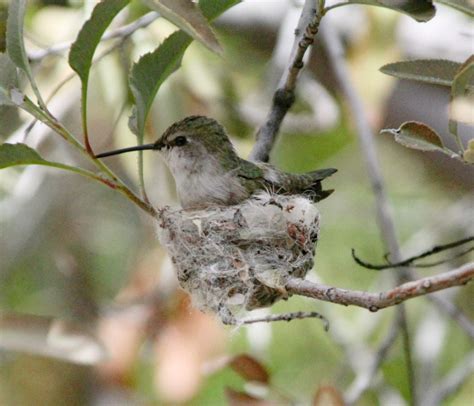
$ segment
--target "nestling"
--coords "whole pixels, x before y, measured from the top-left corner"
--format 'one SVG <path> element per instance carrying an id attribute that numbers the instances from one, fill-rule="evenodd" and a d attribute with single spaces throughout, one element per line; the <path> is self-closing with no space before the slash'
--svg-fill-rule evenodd
<path id="1" fill-rule="evenodd" d="M 302 174 L 292 174 L 281 171 L 269 164 L 244 160 L 237 155 L 225 130 L 216 120 L 203 116 L 190 116 L 169 127 L 155 143 L 116 150 L 100 154 L 95 157 L 101 158 L 126 152 L 141 150 L 159 150 L 175 179 L 177 191 L 183 209 L 202 209 L 218 205 L 232 205 L 240 203 L 258 191 L 267 190 L 279 194 L 293 195 L 298 194 L 305 195 L 315 202 L 323 199 L 333 192 L 330 190 L 322 190 L 321 181 L 334 173 L 336 169 L 329 168 Z"/>

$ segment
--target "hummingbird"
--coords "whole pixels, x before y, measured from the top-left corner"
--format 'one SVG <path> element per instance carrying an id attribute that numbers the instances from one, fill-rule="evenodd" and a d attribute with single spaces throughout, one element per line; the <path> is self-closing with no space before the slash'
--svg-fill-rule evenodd
<path id="1" fill-rule="evenodd" d="M 253 162 L 240 158 L 237 154 L 223 126 L 213 119 L 205 116 L 189 116 L 171 125 L 156 142 L 97 154 L 97 159 L 128 152 L 144 150 L 156 150 L 161 153 L 175 180 L 177 192 L 182 208 L 186 210 L 193 209 L 204 209 L 215 206 L 228 206 L 238 204 L 259 191 L 266 191 L 287 195 L 304 195 L 316 202 L 328 197 L 334 190 L 322 190 L 321 181 L 338 170 L 331 168 L 318 170 L 302 174 L 295 174 L 284 172 L 270 164 L 261 162 Z"/>

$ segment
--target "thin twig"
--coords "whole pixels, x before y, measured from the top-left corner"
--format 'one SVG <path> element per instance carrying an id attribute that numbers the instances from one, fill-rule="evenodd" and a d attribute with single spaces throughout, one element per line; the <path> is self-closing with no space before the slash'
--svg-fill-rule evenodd
<path id="1" fill-rule="evenodd" d="M 439 295 L 430 295 L 426 297 L 440 310 L 445 313 L 453 319 L 458 325 L 470 338 L 474 340 L 474 323 L 454 304 L 449 300 Z"/>
<path id="2" fill-rule="evenodd" d="M 262 322 L 267 322 L 285 321 L 287 322 L 298 319 L 315 318 L 321 319 L 324 325 L 324 330 L 327 331 L 329 330 L 329 322 L 324 316 L 317 312 L 301 312 L 295 312 L 282 314 L 268 315 L 261 317 L 251 318 L 247 319 L 237 320 L 235 324 L 239 325 L 242 324 L 252 324 Z"/>
<path id="3" fill-rule="evenodd" d="M 377 270 L 383 270 L 392 268 L 409 266 L 420 267 L 429 267 L 442 264 L 450 260 L 464 255 L 474 250 L 474 246 L 464 251 L 449 259 L 425 264 L 412 264 L 417 260 L 431 256 L 436 254 L 465 244 L 474 241 L 474 236 L 472 236 L 464 239 L 458 240 L 447 244 L 435 246 L 432 248 L 417 255 L 395 263 L 389 262 L 386 264 L 382 264 L 378 265 L 369 263 L 361 259 L 355 254 L 355 250 L 352 248 L 352 256 L 356 263 L 368 269 Z"/>
<path id="4" fill-rule="evenodd" d="M 347 306 L 352 305 L 364 308 L 374 312 L 391 306 L 398 305 L 403 302 L 410 299 L 452 287 L 464 285 L 474 278 L 474 262 L 470 262 L 459 268 L 437 275 L 424 278 L 414 281 L 407 282 L 387 291 L 378 293 L 372 293 L 363 291 L 349 290 L 312 282 L 297 278 L 293 278 L 288 280 L 285 287 L 289 293 Z"/>
<path id="5" fill-rule="evenodd" d="M 381 343 L 375 352 L 368 368 L 364 368 L 356 377 L 351 385 L 347 390 L 344 397 L 347 406 L 355 404 L 367 389 L 374 385 L 374 381 L 378 371 L 382 363 L 388 354 L 389 350 L 394 344 L 399 332 L 399 317 L 395 317 L 388 334 Z M 400 316 L 400 312 L 396 314 Z"/>
<path id="6" fill-rule="evenodd" d="M 265 122 L 258 131 L 256 136 L 257 140 L 249 157 L 251 160 L 267 162 L 269 159 L 269 155 L 285 115 L 293 104 L 295 99 L 295 89 L 298 76 L 304 65 L 303 58 L 310 45 L 314 42 L 314 38 L 318 31 L 320 20 L 322 16 L 322 2 L 314 0 L 306 0 L 301 13 L 301 16 L 295 31 L 295 40 L 289 63 L 288 68 L 281 77 L 279 85 L 273 97 L 272 105 Z"/>
<path id="7" fill-rule="evenodd" d="M 335 3 L 335 4 L 328 6 L 324 8 L 324 14 L 328 13 L 327 12 L 336 8 L 352 4 L 346 1 L 347 2 L 345 2 Z M 351 3 L 353 4 L 355 3 Z"/>
<path id="8" fill-rule="evenodd" d="M 452 394 L 471 376 L 474 371 L 474 353 L 472 352 L 464 359 L 445 377 L 439 382 L 435 384 L 431 390 L 426 391 L 426 396 L 421 403 L 425 406 L 435 406 L 443 404 L 443 402 L 448 396 Z"/>
<path id="9" fill-rule="evenodd" d="M 161 15 L 155 12 L 149 12 L 135 21 L 129 24 L 107 32 L 104 35 L 100 40 L 104 41 L 116 38 L 124 38 L 129 36 L 139 29 L 147 27 Z M 73 40 L 52 45 L 51 47 L 41 50 L 35 51 L 31 51 L 27 54 L 30 61 L 38 61 L 49 55 L 55 54 L 59 54 L 69 49 L 73 43 Z"/>
<path id="10" fill-rule="evenodd" d="M 393 218 L 385 189 L 384 182 L 375 147 L 374 136 L 361 99 L 350 79 L 350 74 L 345 60 L 341 42 L 336 33 L 331 31 L 332 26 L 326 25 L 321 33 L 323 37 L 329 60 L 342 92 L 350 108 L 360 141 L 362 153 L 366 162 L 369 180 L 375 197 L 377 219 L 382 238 L 388 250 L 393 256 L 395 262 L 402 261 L 400 249 L 396 234 Z M 415 382 L 411 378 L 409 384 L 410 390 L 410 404 L 416 405 L 416 399 Z M 408 270 L 400 268 L 397 274 L 397 282 L 401 283 L 409 279 Z M 409 352 L 405 351 L 405 355 L 407 367 L 413 365 Z M 409 340 L 409 334 L 407 330 L 403 334 L 404 340 Z M 404 349 L 410 348 L 410 342 L 404 342 Z M 402 304 L 398 310 L 402 315 L 405 313 Z M 409 371 L 407 375 L 412 378 L 414 377 L 413 371 Z M 406 329 L 406 320 L 399 326 Z M 402 321 L 403 316 L 399 319 Z"/>

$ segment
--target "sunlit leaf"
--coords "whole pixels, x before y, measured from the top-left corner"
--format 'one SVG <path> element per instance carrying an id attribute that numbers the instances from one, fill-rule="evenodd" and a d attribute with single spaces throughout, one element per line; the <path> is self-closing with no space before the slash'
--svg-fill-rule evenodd
<path id="1" fill-rule="evenodd" d="M 208 22 L 197 4 L 190 0 L 141 0 L 151 8 L 159 12 L 159 13 L 193 38 L 201 42 L 211 50 L 220 54 L 222 50 Z"/>
<path id="2" fill-rule="evenodd" d="M 191 42 L 192 38 L 183 31 L 179 31 L 174 33 L 163 42 L 156 50 L 141 57 L 139 61 L 132 68 L 129 81 L 132 92 L 135 99 L 135 107 L 134 112 L 129 122 L 130 128 L 138 137 L 139 142 L 142 142 L 146 119 L 156 94 L 162 84 L 179 66 L 185 51 Z M 241 0 L 223 0 L 218 2 L 207 0 L 200 3 L 204 15 L 207 19 L 211 20 L 219 15 L 232 6 L 238 3 Z"/>
<path id="3" fill-rule="evenodd" d="M 0 169 L 14 166 L 29 165 L 39 165 L 52 167 L 65 170 L 86 176 L 94 178 L 94 174 L 80 168 L 71 166 L 56 162 L 45 160 L 33 149 L 24 144 L 18 143 L 16 144 L 4 143 L 0 145 Z"/>
<path id="4" fill-rule="evenodd" d="M 451 87 L 454 79 L 462 64 L 453 61 L 433 59 L 434 60 L 417 60 L 405 61 L 387 64 L 380 68 L 380 71 L 386 74 L 402 79 L 414 80 L 421 82 Z M 468 85 L 474 89 L 474 81 L 471 81 Z"/>
<path id="5" fill-rule="evenodd" d="M 397 142 L 406 147 L 423 151 L 444 151 L 444 146 L 440 137 L 435 131 L 425 124 L 411 121 L 413 122 L 404 122 L 399 129 L 385 129 L 380 132 L 383 134 L 387 133 L 393 135 Z"/>
<path id="6" fill-rule="evenodd" d="M 463 64 L 459 66 L 458 71 L 457 71 L 452 84 L 452 94 L 454 97 L 461 96 L 465 95 L 468 91 L 474 90 L 474 55 L 471 55 Z"/>
<path id="7" fill-rule="evenodd" d="M 323 386 L 319 387 L 315 395 L 313 402 L 313 406 L 344 406 L 345 404 L 342 394 L 338 390 L 338 389 L 333 386 L 327 386 Z"/>
<path id="8" fill-rule="evenodd" d="M 357 4 L 363 4 L 384 7 L 406 14 L 420 22 L 425 22 L 434 17 L 436 10 L 431 0 L 396 0 L 398 1 L 390 0 L 349 0 L 348 3 Z"/>
<path id="9" fill-rule="evenodd" d="M 259 361 L 252 357 L 248 355 L 243 354 L 234 357 L 229 363 L 230 367 L 242 377 L 246 380 L 250 381 L 254 381 L 266 384 L 268 384 L 269 380 L 269 375 L 266 369 Z"/>
<path id="10" fill-rule="evenodd" d="M 14 63 L 18 67 L 31 75 L 30 67 L 28 61 L 23 40 L 23 25 L 26 6 L 26 0 L 17 0 L 10 2 L 9 11 L 8 9 L 7 32 L 7 52 L 10 58 Z"/>
<path id="11" fill-rule="evenodd" d="M 36 96 L 41 105 L 45 106 L 34 79 L 25 49 L 23 38 L 23 30 L 24 18 L 26 7 L 26 0 L 16 0 L 10 2 L 7 22 L 6 47 L 7 53 L 14 64 L 25 72 Z"/>
<path id="12" fill-rule="evenodd" d="M 454 119 L 452 106 L 455 101 L 461 98 L 468 97 L 474 90 L 474 55 L 471 55 L 459 68 L 453 80 L 451 88 L 451 104 L 449 126 L 450 131 L 453 135 L 457 136 L 457 127 L 458 121 Z"/>
<path id="13" fill-rule="evenodd" d="M 10 98 L 10 90 L 18 86 L 18 80 L 16 68 L 14 64 L 6 54 L 0 53 L 0 106 L 8 105 L 9 106 L 14 105 Z"/>
<path id="14" fill-rule="evenodd" d="M 84 133 L 87 134 L 87 97 L 89 73 L 91 68 L 93 56 L 103 34 L 114 18 L 129 2 L 129 0 L 105 0 L 98 3 L 94 9 L 90 18 L 82 27 L 76 40 L 71 47 L 69 55 L 69 63 L 72 69 L 79 75 L 82 86 L 82 117 Z"/>
<path id="15" fill-rule="evenodd" d="M 139 61 L 132 68 L 129 81 L 130 85 L 135 101 L 135 110 L 131 120 L 130 128 L 135 131 L 140 140 L 143 138 L 144 129 L 146 118 L 158 90 L 166 78 L 178 68 L 184 53 L 191 41 L 190 37 L 182 32 L 178 31 L 169 36 L 156 50 L 141 57 Z"/>
<path id="16" fill-rule="evenodd" d="M 468 148 L 464 151 L 463 155 L 463 159 L 467 162 L 473 164 L 474 164 L 474 138 L 468 141 Z"/>
<path id="17" fill-rule="evenodd" d="M 447 5 L 460 11 L 472 17 L 474 16 L 474 3 L 470 0 L 436 0 L 436 2 Z"/>
<path id="18" fill-rule="evenodd" d="M 88 365 L 95 364 L 102 361 L 107 357 L 103 346 L 94 335 L 83 326 L 69 322 L 48 317 L 30 315 L 14 313 L 0 313 L 0 348 L 10 351 L 18 351 L 51 357 L 74 363 Z"/>
<path id="19" fill-rule="evenodd" d="M 244 392 L 237 391 L 231 388 L 226 388 L 225 393 L 229 406 L 272 406 L 273 404 L 262 399 L 255 397 Z"/>

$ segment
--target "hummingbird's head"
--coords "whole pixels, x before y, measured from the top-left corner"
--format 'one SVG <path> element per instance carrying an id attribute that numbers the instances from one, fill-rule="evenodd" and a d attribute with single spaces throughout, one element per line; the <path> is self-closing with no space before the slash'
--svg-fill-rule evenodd
<path id="1" fill-rule="evenodd" d="M 236 155 L 233 146 L 228 137 L 225 130 L 216 120 L 203 116 L 189 116 L 175 123 L 169 127 L 155 143 L 120 149 L 99 154 L 96 155 L 97 159 L 126 152 L 142 150 L 159 150 L 172 171 L 175 172 L 180 171 L 184 167 L 188 169 L 194 166 L 198 163 L 208 161 L 219 162 L 226 166 L 226 163 L 234 163 Z"/>
<path id="2" fill-rule="evenodd" d="M 215 120 L 211 118 L 203 116 L 189 116 L 182 120 L 171 125 L 154 144 L 153 149 L 159 150 L 171 169 L 183 166 L 183 161 L 187 162 L 187 166 L 191 166 L 196 163 L 215 158 L 224 163 L 235 156 L 235 152 L 233 146 L 228 137 L 224 128 Z"/>

